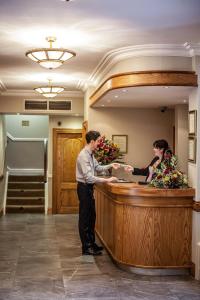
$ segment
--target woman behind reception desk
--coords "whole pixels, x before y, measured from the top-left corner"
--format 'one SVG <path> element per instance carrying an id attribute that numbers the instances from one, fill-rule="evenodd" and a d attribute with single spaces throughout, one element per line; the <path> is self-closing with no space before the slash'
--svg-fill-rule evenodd
<path id="1" fill-rule="evenodd" d="M 163 139 L 159 140 L 156 140 L 153 144 L 154 157 L 150 164 L 147 167 L 143 168 L 139 168 L 133 167 L 129 165 L 124 168 L 126 172 L 132 172 L 133 175 L 137 175 L 146 176 L 146 182 L 150 182 L 152 179 L 154 172 L 155 169 L 160 167 L 163 160 L 165 156 L 165 154 L 169 154 L 172 155 L 172 153 L 170 149 L 167 141 Z"/>
<path id="2" fill-rule="evenodd" d="M 155 162 L 146 168 L 141 170 L 130 166 L 124 168 L 133 171 L 133 174 L 142 175 L 146 175 L 148 185 L 144 186 L 134 183 L 112 183 L 95 186 L 95 192 L 97 215 L 96 232 L 115 262 L 121 267 L 132 272 L 145 275 L 170 275 L 187 274 L 192 266 L 191 259 L 192 217 L 193 198 L 195 194 L 194 189 L 188 187 L 183 173 L 177 170 L 176 164 L 177 160 L 168 147 L 165 150 L 164 145 L 169 146 L 165 140 L 154 141 Z"/>

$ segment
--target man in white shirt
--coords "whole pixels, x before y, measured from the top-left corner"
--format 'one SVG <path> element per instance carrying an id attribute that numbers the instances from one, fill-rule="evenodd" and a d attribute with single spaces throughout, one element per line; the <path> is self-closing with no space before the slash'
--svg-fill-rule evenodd
<path id="1" fill-rule="evenodd" d="M 95 205 L 95 201 L 93 193 L 93 187 L 96 182 L 112 182 L 118 179 L 115 177 L 105 178 L 101 178 L 96 176 L 96 172 L 100 172 L 108 169 L 112 167 L 116 169 L 120 168 L 120 164 L 114 163 L 104 166 L 100 165 L 94 157 L 93 152 L 97 147 L 101 137 L 100 133 L 97 131 L 89 131 L 86 135 L 87 144 L 82 150 L 79 154 L 77 159 L 76 170 L 77 190 L 79 201 L 79 231 L 80 237 L 82 244 L 82 255 L 102 255 L 101 250 L 103 250 L 103 247 L 99 246 L 95 243 L 95 224 L 96 216 Z"/>

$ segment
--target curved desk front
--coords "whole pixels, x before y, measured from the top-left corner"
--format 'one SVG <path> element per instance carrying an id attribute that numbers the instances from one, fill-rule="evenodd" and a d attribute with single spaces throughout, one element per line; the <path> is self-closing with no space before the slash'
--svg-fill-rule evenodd
<path id="1" fill-rule="evenodd" d="M 115 262 L 121 266 L 133 272 L 143 274 L 148 274 L 169 275 L 186 273 L 191 267 L 191 247 L 192 225 L 192 211 L 193 199 L 195 192 L 193 188 L 183 189 L 158 189 L 140 185 L 133 183 L 104 183 L 95 185 L 96 212 L 97 216 L 96 223 L 96 232 Z"/>

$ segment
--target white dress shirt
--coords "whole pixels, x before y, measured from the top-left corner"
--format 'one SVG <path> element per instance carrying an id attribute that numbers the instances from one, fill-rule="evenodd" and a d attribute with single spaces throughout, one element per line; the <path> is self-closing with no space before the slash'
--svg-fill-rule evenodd
<path id="1" fill-rule="evenodd" d="M 104 182 L 105 180 L 106 179 L 95 176 L 97 172 L 100 172 L 107 169 L 111 168 L 111 165 L 100 165 L 94 157 L 93 152 L 88 148 L 87 144 L 81 151 L 78 156 L 77 158 L 76 167 L 76 180 L 79 182 L 90 184 L 94 184 L 96 182 Z"/>

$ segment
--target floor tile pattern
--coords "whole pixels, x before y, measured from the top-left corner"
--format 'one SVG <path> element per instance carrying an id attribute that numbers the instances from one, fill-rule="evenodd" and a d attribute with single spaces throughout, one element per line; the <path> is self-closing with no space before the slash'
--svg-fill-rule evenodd
<path id="1" fill-rule="evenodd" d="M 131 274 L 121 270 L 115 266 L 106 252 L 100 257 L 81 256 L 81 250 L 77 226 L 77 215 L 62 215 L 46 216 L 38 214 L 11 214 L 0 218 L 0 300 L 79 300 L 134 300 L 138 299 L 143 300 L 200 300 L 200 282 L 195 280 L 189 276 L 142 276 Z"/>

